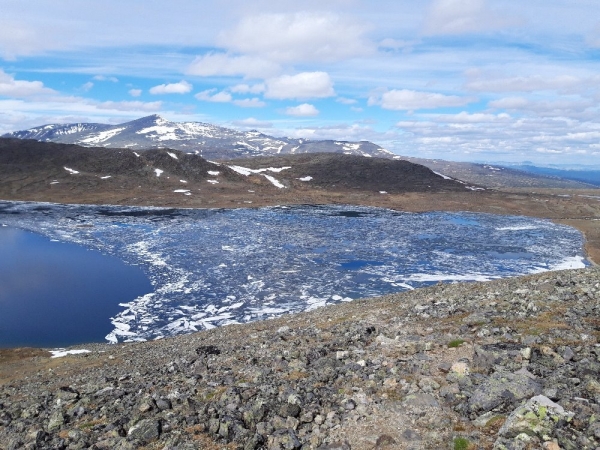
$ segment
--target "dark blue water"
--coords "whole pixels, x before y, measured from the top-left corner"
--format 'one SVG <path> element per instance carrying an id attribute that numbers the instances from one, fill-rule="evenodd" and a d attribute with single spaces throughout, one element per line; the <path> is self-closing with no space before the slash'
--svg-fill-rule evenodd
<path id="1" fill-rule="evenodd" d="M 292 207 L 226 210 L 210 209 L 172 209 L 82 205 L 64 205 L 0 201 L 0 224 L 33 232 L 63 242 L 81 245 L 72 256 L 55 255 L 54 250 L 64 247 L 40 238 L 32 242 L 51 246 L 40 256 L 30 258 L 33 262 L 20 269 L 9 256 L 7 269 L 14 273 L 8 279 L 20 279 L 27 284 L 38 283 L 47 310 L 36 321 L 31 318 L 39 312 L 39 304 L 7 321 L 21 329 L 21 321 L 38 334 L 37 326 L 53 325 L 50 335 L 55 336 L 63 325 L 78 326 L 80 320 L 89 320 L 84 331 L 101 323 L 103 329 L 91 338 L 85 332 L 81 338 L 65 331 L 72 343 L 105 339 L 115 342 L 155 339 L 229 324 L 249 322 L 351 300 L 426 286 L 439 282 L 482 281 L 503 277 L 585 266 L 582 235 L 577 230 L 543 220 L 520 217 L 483 214 L 434 212 L 415 214 L 382 209 L 342 205 L 330 206 L 301 205 Z M 153 289 L 124 291 L 135 284 L 124 271 L 127 267 L 117 259 L 103 259 L 107 273 L 99 275 L 100 262 L 93 263 L 85 270 L 78 255 L 91 255 L 81 248 L 94 249 L 141 268 L 151 281 Z M 57 292 L 56 284 L 64 287 L 73 286 L 76 297 L 69 302 L 65 294 Z M 67 280 L 56 282 L 68 262 L 76 273 Z M 83 295 L 83 289 L 92 283 L 86 277 L 99 273 L 98 284 Z M 36 264 L 48 262 L 50 274 L 42 278 L 43 270 L 31 268 Z M 106 311 L 90 311 L 95 306 L 107 307 Z M 114 292 L 100 291 L 112 286 L 117 286 Z M 80 316 L 66 316 L 74 313 L 79 306 Z"/>
<path id="2" fill-rule="evenodd" d="M 89 342 L 101 342 L 113 327 L 109 319 L 123 309 L 118 304 L 129 301 L 152 290 L 151 284 L 140 268 L 127 265 L 117 258 L 73 244 L 54 242 L 43 236 L 9 227 L 0 227 L 0 347 L 32 346 L 41 347 L 57 347 Z"/>

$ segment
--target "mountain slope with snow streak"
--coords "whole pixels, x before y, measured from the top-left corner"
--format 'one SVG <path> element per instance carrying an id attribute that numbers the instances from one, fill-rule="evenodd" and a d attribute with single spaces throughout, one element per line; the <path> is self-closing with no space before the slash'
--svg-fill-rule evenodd
<path id="1" fill-rule="evenodd" d="M 25 139 L 33 139 L 41 141 L 115 148 L 127 148 L 138 150 L 157 148 L 168 148 L 180 150 L 189 153 L 197 153 L 209 159 L 226 159 L 284 154 L 321 153 L 333 153 L 390 158 L 394 156 L 390 151 L 368 141 L 353 142 L 326 140 L 314 140 L 273 137 L 256 131 L 240 131 L 201 122 L 171 122 L 157 115 L 152 115 L 118 125 L 112 125 L 89 123 L 63 124 L 52 124 L 6 134 L 2 137 Z"/>

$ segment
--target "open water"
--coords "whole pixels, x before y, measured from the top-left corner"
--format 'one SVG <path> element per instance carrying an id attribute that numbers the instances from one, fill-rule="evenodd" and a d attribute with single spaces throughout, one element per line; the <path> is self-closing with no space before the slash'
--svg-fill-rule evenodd
<path id="1" fill-rule="evenodd" d="M 11 202 L 0 202 L 0 223 L 13 229 L 27 230 L 48 239 L 74 244 L 115 258 L 132 268 L 137 265 L 150 280 L 152 287 L 148 293 L 133 292 L 127 299 L 104 293 L 92 297 L 82 293 L 83 312 L 90 320 L 108 324 L 106 339 L 111 342 L 152 339 L 235 323 L 240 323 L 308 310 L 321 306 L 415 288 L 438 282 L 481 281 L 544 271 L 586 266 L 582 235 L 575 229 L 532 218 L 469 213 L 405 213 L 375 208 L 347 206 L 303 206 L 250 209 L 178 209 L 66 205 Z M 47 319 L 57 330 L 67 319 L 61 314 L 74 306 L 55 300 L 46 300 L 58 312 Z M 62 285 L 73 283 L 47 277 L 43 283 L 46 293 L 56 292 Z M 113 297 L 108 303 L 118 306 L 116 310 L 97 311 L 92 307 L 107 296 Z M 107 276 L 99 276 L 109 284 L 127 285 L 128 281 Z M 32 310 L 39 308 L 39 301 L 33 299 Z M 75 272 L 73 279 L 84 277 L 83 272 Z M 51 252 L 47 252 L 41 259 L 51 258 Z M 21 273 L 34 270 L 23 266 Z M 89 336 L 80 341 L 97 340 Z"/>

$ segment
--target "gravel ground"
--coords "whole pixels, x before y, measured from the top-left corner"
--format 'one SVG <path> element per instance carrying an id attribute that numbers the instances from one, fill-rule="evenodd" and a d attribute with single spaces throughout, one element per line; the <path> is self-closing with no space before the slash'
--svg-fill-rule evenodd
<path id="1" fill-rule="evenodd" d="M 599 267 L 478 283 L 444 285 L 319 309 L 315 311 L 244 325 L 234 325 L 163 340 L 133 344 L 80 346 L 91 352 L 54 359 L 41 350 L 8 350 L 0 353 L 0 449 L 42 449 L 185 449 L 190 448 L 265 449 L 595 449 L 600 446 L 600 271 Z"/>

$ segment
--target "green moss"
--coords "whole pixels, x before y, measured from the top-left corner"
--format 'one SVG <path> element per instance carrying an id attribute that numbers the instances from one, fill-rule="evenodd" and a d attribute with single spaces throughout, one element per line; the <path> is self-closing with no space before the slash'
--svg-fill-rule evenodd
<path id="1" fill-rule="evenodd" d="M 546 418 L 547 414 L 547 407 L 543 406 L 540 406 L 538 412 L 538 417 L 542 420 Z"/>
<path id="2" fill-rule="evenodd" d="M 456 450 L 468 450 L 470 443 L 466 438 L 460 437 L 456 437 L 453 442 L 454 444 L 453 449 Z"/>
<path id="3" fill-rule="evenodd" d="M 448 345 L 449 348 L 456 348 L 461 346 L 465 341 L 461 339 L 456 339 L 449 342 Z"/>

